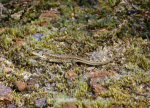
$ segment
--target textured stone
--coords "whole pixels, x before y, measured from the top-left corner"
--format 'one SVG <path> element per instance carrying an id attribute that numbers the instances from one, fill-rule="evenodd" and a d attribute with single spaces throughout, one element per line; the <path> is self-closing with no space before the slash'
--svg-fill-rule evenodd
<path id="1" fill-rule="evenodd" d="M 36 107 L 41 108 L 41 107 L 45 107 L 47 103 L 46 100 L 46 98 L 39 98 L 41 99 L 37 99 L 35 102 Z"/>
<path id="2" fill-rule="evenodd" d="M 11 103 L 13 99 L 12 92 L 13 92 L 11 88 L 6 86 L 2 84 L 0 84 L 0 101 L 6 103 Z"/>

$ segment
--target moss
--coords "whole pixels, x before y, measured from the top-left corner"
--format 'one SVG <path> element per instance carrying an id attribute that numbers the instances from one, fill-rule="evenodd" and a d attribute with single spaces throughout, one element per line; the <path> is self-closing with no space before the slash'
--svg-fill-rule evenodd
<path id="1" fill-rule="evenodd" d="M 132 46 L 134 47 L 130 48 L 127 52 L 128 52 L 128 60 L 142 68 L 146 70 L 148 70 L 150 67 L 149 66 L 150 62 L 148 58 L 144 57 L 147 56 L 143 54 L 143 50 L 138 47 L 134 46 L 136 47 Z"/>
<path id="2" fill-rule="evenodd" d="M 27 106 L 33 108 L 35 107 L 35 101 L 40 98 L 46 98 L 47 106 L 61 108 L 66 104 L 71 104 L 75 105 L 79 108 L 99 108 L 123 107 L 148 107 L 149 103 L 148 95 L 149 91 L 150 76 L 149 71 L 150 67 L 149 52 L 149 41 L 142 38 L 149 30 L 140 28 L 146 26 L 144 21 L 146 13 L 138 14 L 138 17 L 132 20 L 136 14 L 131 15 L 127 15 L 128 11 L 128 5 L 122 3 L 118 5 L 119 1 L 108 2 L 100 1 L 95 5 L 87 5 L 82 2 L 83 6 L 79 5 L 79 1 L 63 0 L 39 0 L 39 2 L 32 0 L 34 1 L 26 4 L 17 2 L 19 4 L 12 14 L 23 11 L 24 13 L 19 21 L 11 19 L 6 22 L 2 25 L 0 23 L 0 26 L 6 25 L 8 29 L 4 31 L 0 29 L 0 81 L 11 87 L 14 91 L 14 99 L 13 103 L 19 107 Z M 111 57 L 112 53 L 117 52 L 116 54 L 124 55 L 120 59 L 116 58 L 113 62 L 103 66 L 90 66 L 83 64 L 73 62 L 65 63 L 52 63 L 47 60 L 38 58 L 38 57 L 31 55 L 32 51 L 36 51 L 44 55 L 47 53 L 71 55 L 80 56 L 85 59 L 89 60 L 97 56 L 98 52 L 104 52 L 100 49 L 106 49 L 111 53 L 107 54 Z M 24 80 L 25 73 L 29 73 L 30 77 L 26 79 L 26 83 L 32 84 L 33 89 L 22 92 L 15 91 L 13 82 L 19 79 Z M 88 77 L 88 73 L 94 73 L 96 71 L 105 71 L 107 70 L 114 71 L 115 76 L 103 78 L 98 76 L 92 77 Z M 39 17 L 42 12 L 50 9 L 59 14 L 56 18 L 47 18 L 43 19 Z M 108 91 L 99 96 L 94 93 L 91 86 L 97 84 L 104 86 Z M 75 78 L 66 79 L 66 73 L 72 71 L 76 74 Z M 40 40 L 35 39 L 34 35 L 38 33 L 42 34 L 43 38 Z M 144 10 L 146 5 L 141 2 L 141 5 L 137 5 Z M 13 72 L 4 70 L 4 68 L 13 69 Z M 40 23 L 46 23 L 46 26 Z M 87 0 L 83 2 L 88 2 Z M 13 3 L 9 5 L 16 4 Z M 25 7 L 21 5 L 24 4 Z"/>
<path id="3" fill-rule="evenodd" d="M 88 84 L 85 82 L 80 81 L 79 83 L 78 81 L 79 84 L 77 88 L 76 87 L 75 96 L 78 97 L 82 97 L 86 96 L 86 95 L 88 91 Z"/>

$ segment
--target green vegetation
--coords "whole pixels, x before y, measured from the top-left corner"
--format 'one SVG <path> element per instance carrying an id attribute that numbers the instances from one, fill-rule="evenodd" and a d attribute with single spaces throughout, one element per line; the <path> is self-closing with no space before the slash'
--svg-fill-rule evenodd
<path id="1" fill-rule="evenodd" d="M 136 1 L 128 0 L 62 0 L 21 0 L 16 2 L 12 0 L 9 4 L 5 5 L 8 11 L 3 13 L 4 17 L 0 17 L 0 79 L 2 84 L 9 87 L 14 91 L 12 93 L 13 99 L 7 104 L 8 99 L 0 99 L 0 105 L 6 107 L 10 105 L 10 104 L 20 108 L 30 107 L 31 108 L 39 107 L 70 108 L 113 108 L 117 107 L 124 108 L 148 108 L 150 105 L 150 100 L 149 96 L 150 90 L 150 31 L 149 0 L 140 0 Z M 115 55 L 121 55 L 121 57 L 103 66 L 92 66 L 72 61 L 68 62 L 51 62 L 33 55 L 32 51 L 35 51 L 41 55 L 48 55 L 52 54 L 63 55 L 71 55 L 78 56 L 90 61 L 104 61 L 108 60 Z M 21 81 L 26 84 L 25 89 L 19 90 L 16 81 Z"/>

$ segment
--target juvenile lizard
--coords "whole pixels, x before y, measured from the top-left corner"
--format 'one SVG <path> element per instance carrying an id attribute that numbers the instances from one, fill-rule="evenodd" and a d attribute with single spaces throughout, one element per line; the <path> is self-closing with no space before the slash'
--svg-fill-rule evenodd
<path id="1" fill-rule="evenodd" d="M 93 61 L 91 61 L 84 59 L 83 58 L 71 55 L 59 55 L 51 54 L 45 55 L 41 55 L 35 52 L 33 52 L 31 53 L 35 56 L 39 56 L 38 57 L 49 61 L 50 62 L 56 63 L 69 62 L 73 61 L 77 63 L 80 63 L 93 66 L 105 65 L 109 63 L 114 61 L 115 60 L 117 59 L 115 58 L 119 58 L 122 56 L 115 56 L 106 61 L 97 62 Z"/>

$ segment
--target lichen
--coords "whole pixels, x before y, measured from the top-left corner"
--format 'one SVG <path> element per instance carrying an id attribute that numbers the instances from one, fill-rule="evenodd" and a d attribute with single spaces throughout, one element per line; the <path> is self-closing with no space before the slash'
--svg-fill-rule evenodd
<path id="1" fill-rule="evenodd" d="M 13 100 L 11 100 L 11 104 L 21 108 L 28 107 L 34 108 L 40 106 L 39 101 L 41 103 L 41 107 L 46 107 L 63 108 L 67 107 L 88 108 L 100 108 L 129 107 L 139 107 L 144 108 L 149 107 L 149 102 L 150 66 L 150 53 L 148 31 L 149 25 L 148 9 L 148 5 L 147 1 L 133 1 L 133 6 L 125 2 L 120 2 L 120 0 L 114 1 L 111 0 L 107 1 L 94 0 L 93 4 L 89 4 L 90 0 L 79 0 L 75 1 L 67 0 L 50 0 L 52 1 L 44 0 L 34 0 L 29 2 L 25 0 L 26 2 L 22 1 L 13 2 L 6 5 L 7 10 L 13 10 L 8 14 L 9 18 L 4 20 L 0 18 L 1 22 L 0 27 L 0 79 L 3 84 L 13 89 Z M 97 61 L 102 60 L 107 60 L 115 55 L 119 55 L 119 58 L 116 58 L 111 62 L 105 65 L 99 66 L 95 66 L 78 63 L 76 63 L 73 59 L 68 62 L 50 62 L 49 60 L 33 55 L 32 51 L 34 51 L 43 56 L 47 56 L 51 53 L 55 55 L 71 55 L 79 57 L 91 62 L 93 60 Z M 23 81 L 27 86 L 26 90 L 22 91 L 18 91 L 15 84 L 16 81 Z M 17 14 L 21 15 L 19 20 L 15 20 L 11 15 Z M 140 9 L 137 12 L 134 8 Z M 7 104 L 5 101 L 2 105 Z"/>

